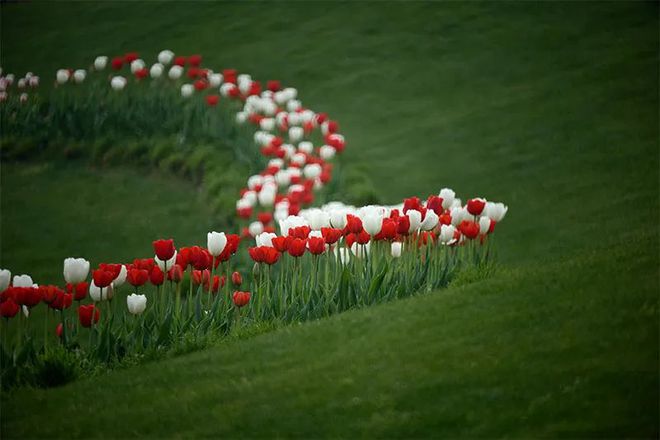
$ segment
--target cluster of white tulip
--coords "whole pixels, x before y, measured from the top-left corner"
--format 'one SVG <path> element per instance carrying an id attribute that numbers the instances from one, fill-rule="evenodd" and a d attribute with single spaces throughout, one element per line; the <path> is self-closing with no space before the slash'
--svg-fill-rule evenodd
<path id="1" fill-rule="evenodd" d="M 17 79 L 15 74 L 11 73 L 4 74 L 3 70 L 0 66 L 0 103 L 8 99 L 10 90 L 14 84 L 19 92 L 19 101 L 23 103 L 28 100 L 29 96 L 27 91 L 31 88 L 33 89 L 38 87 L 40 79 L 39 76 L 35 75 L 31 72 L 28 72 L 23 76 Z"/>

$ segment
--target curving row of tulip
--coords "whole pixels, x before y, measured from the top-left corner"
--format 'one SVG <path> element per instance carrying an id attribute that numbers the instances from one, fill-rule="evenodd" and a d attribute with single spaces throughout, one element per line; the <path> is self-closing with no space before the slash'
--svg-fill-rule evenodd
<path id="1" fill-rule="evenodd" d="M 53 350 L 66 350 L 104 364 L 169 349 L 183 340 L 204 340 L 215 335 L 226 335 L 244 323 L 279 323 L 318 318 L 353 308 L 399 298 L 445 285 L 462 267 L 483 267 L 489 260 L 492 232 L 508 211 L 505 205 L 474 197 L 464 205 L 449 188 L 423 201 L 413 196 L 399 205 L 354 207 L 335 202 L 316 208 L 306 208 L 315 202 L 315 193 L 332 179 L 332 159 L 346 147 L 336 122 L 301 106 L 294 88 L 281 88 L 278 81 L 269 81 L 265 90 L 249 76 L 230 69 L 217 73 L 201 68 L 201 56 L 175 57 L 171 51 L 161 51 L 157 62 L 149 67 L 134 53 L 111 59 L 98 56 L 90 73 L 112 69 L 116 72 L 105 80 L 119 93 L 132 83 L 119 73 L 129 68 L 136 85 L 149 78 L 161 85 L 178 86 L 183 100 L 198 99 L 213 109 L 223 97 L 242 103 L 230 109 L 237 124 L 251 123 L 259 129 L 253 134 L 262 172 L 250 176 L 236 203 L 236 214 L 244 223 L 240 235 L 208 232 L 206 247 L 176 247 L 172 239 L 154 241 L 154 257 L 119 264 L 101 263 L 95 269 L 83 258 L 66 258 L 63 271 L 65 285 L 36 285 L 28 275 L 14 275 L 7 270 L 0 271 L 0 314 L 3 318 L 2 365 L 16 369 Z M 87 82 L 87 70 L 59 70 L 55 78 L 60 88 Z M 43 329 L 43 338 L 34 338 L 35 326 Z M 43 320 L 33 322 L 39 308 L 43 309 Z M 0 78 L 4 94 L 7 90 L 7 76 Z M 185 75 L 192 83 L 181 83 Z"/>

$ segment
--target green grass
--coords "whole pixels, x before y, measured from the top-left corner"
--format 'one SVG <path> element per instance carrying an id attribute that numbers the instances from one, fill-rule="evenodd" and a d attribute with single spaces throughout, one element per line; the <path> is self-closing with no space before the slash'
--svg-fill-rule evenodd
<path id="1" fill-rule="evenodd" d="M 348 141 L 344 167 L 365 167 L 387 203 L 414 194 L 424 195 L 450 185 L 462 196 L 479 195 L 507 202 L 511 210 L 496 234 L 501 269 L 489 279 L 456 286 L 428 295 L 280 330 L 178 358 L 119 371 L 52 390 L 21 390 L 2 399 L 2 437 L 175 436 L 423 437 L 442 436 L 658 437 L 658 424 L 658 168 L 657 5 L 651 2 L 404 4 L 203 3 L 55 4 L 37 3 L 1 5 L 2 66 L 16 71 L 33 70 L 45 77 L 64 65 L 85 66 L 97 55 L 136 49 L 147 56 L 167 47 L 177 52 L 201 52 L 211 67 L 237 67 L 260 79 L 278 78 L 299 88 L 304 104 L 337 118 Z M 16 165 L 3 165 L 2 195 L 3 265 L 8 227 L 24 238 L 21 246 L 52 256 L 70 227 L 59 224 L 48 239 L 12 219 L 7 188 L 25 186 Z M 122 249 L 87 240 L 68 249 L 98 258 L 123 258 Z M 144 239 L 123 222 L 107 219 L 106 228 L 120 226 L 125 241 L 139 240 L 147 253 L 156 228 L 143 229 Z M 53 182 L 27 194 L 24 203 L 41 198 L 55 204 L 68 199 Z M 193 243 L 199 233 L 178 223 L 209 218 L 176 216 L 171 235 Z M 47 275 L 38 255 L 26 254 L 19 261 Z M 129 204 L 115 204 L 119 218 L 134 217 Z M 44 215 L 36 202 L 22 220 Z"/>
<path id="2" fill-rule="evenodd" d="M 55 161 L 42 163 L 3 163 L 1 176 L 2 196 L 0 206 L 2 214 L 1 246 L 2 250 L 0 266 L 10 268 L 14 274 L 29 273 L 37 283 L 62 283 L 63 259 L 69 256 L 85 256 L 94 265 L 103 262 L 124 262 L 153 256 L 152 241 L 162 237 L 172 237 L 183 245 L 204 244 L 207 231 L 214 226 L 211 211 L 204 203 L 204 197 L 190 184 L 182 180 L 129 168 L 93 168 L 81 162 L 68 162 Z"/>

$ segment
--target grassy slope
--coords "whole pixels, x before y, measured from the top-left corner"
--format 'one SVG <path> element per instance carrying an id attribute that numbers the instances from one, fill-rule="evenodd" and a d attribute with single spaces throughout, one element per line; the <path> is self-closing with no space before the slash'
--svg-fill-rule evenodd
<path id="1" fill-rule="evenodd" d="M 84 65 L 97 53 L 134 49 L 147 53 L 164 48 L 205 54 L 211 66 L 244 68 L 258 78 L 278 77 L 300 88 L 304 102 L 337 116 L 350 143 L 345 159 L 354 166 L 366 166 L 388 200 L 451 185 L 462 194 L 478 194 L 507 201 L 512 209 L 497 237 L 504 269 L 489 280 L 265 335 L 165 362 L 110 374 L 107 378 L 79 382 L 59 390 L 21 392 L 3 405 L 2 435 L 72 434 L 115 436 L 143 434 L 353 435 L 631 435 L 657 435 L 658 283 L 657 6 L 649 3 L 530 4 L 439 4 L 387 5 L 225 4 L 138 5 L 10 5 L 2 10 L 2 65 L 51 72 L 63 62 Z M 62 423 L 43 423 L 44 416 Z"/>

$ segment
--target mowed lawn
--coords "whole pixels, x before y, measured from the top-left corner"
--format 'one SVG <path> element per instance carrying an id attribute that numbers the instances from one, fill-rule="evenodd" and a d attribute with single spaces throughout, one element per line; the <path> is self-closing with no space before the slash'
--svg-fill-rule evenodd
<path id="1" fill-rule="evenodd" d="M 479 195 L 506 202 L 511 210 L 495 236 L 501 268 L 488 280 L 458 283 L 438 292 L 220 345 L 202 352 L 124 370 L 50 390 L 20 390 L 2 399 L 1 432 L 4 437 L 259 436 L 423 437 L 446 436 L 658 437 L 658 168 L 657 4 L 651 3 L 448 3 L 381 4 L 225 3 L 48 4 L 35 3 L 2 5 L 2 66 L 17 72 L 32 70 L 46 77 L 61 67 L 87 66 L 96 55 L 136 50 L 149 56 L 166 47 L 181 53 L 201 52 L 211 68 L 235 67 L 261 79 L 278 78 L 299 88 L 304 103 L 337 119 L 348 140 L 345 165 L 366 168 L 386 203 L 452 186 L 463 197 Z M 53 238 L 6 223 L 12 218 L 33 219 L 24 226 L 37 229 L 50 218 L 39 208 L 48 193 L 63 211 L 72 211 L 72 199 L 63 195 L 55 179 L 38 194 L 24 187 L 20 164 L 2 164 L 2 265 L 35 263 L 34 271 L 49 275 L 45 260 L 27 253 L 31 248 L 51 256 L 57 266 L 68 253 L 57 254 L 58 235 L 89 236 L 84 218 L 76 229 L 51 226 Z M 112 218 L 118 234 L 130 236 L 128 249 L 141 253 L 151 240 L 148 222 L 139 227 Z M 186 238 L 197 231 L 187 222 L 159 223 Z M 158 201 L 169 199 L 166 190 L 146 204 L 142 216 L 157 215 Z M 113 251 L 109 245 L 79 247 L 98 260 Z M 8 231 L 21 231 L 21 254 L 9 245 Z M 21 196 L 20 213 L 8 214 L 5 199 Z M 166 176 L 150 176 L 142 184 L 157 192 Z M 121 198 L 122 184 L 105 187 L 107 197 Z M 128 203 L 113 205 L 114 212 L 134 216 Z M 192 200 L 203 226 L 211 216 Z M 138 181 L 142 177 L 131 169 L 119 171 Z M 182 191 L 194 195 L 192 186 L 176 185 Z"/>

